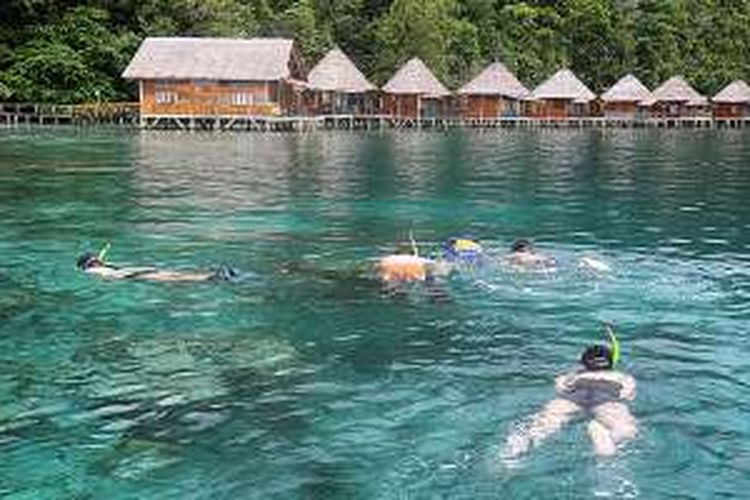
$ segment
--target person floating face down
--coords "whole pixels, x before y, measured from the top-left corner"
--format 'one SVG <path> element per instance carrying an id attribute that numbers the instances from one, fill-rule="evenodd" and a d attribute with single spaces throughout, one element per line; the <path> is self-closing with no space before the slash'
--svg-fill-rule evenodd
<path id="1" fill-rule="evenodd" d="M 420 256 L 416 244 L 412 241 L 410 245 L 400 245 L 394 254 L 386 255 L 378 260 L 376 267 L 378 278 L 384 287 L 383 291 L 388 295 L 397 295 L 404 291 L 404 286 L 414 283 L 423 283 L 432 301 L 445 302 L 449 300 L 447 294 L 435 281 L 436 277 L 444 274 L 445 270 L 434 260 Z"/>
<path id="2" fill-rule="evenodd" d="M 78 270 L 107 279 L 129 279 L 162 282 L 197 282 L 217 280 L 226 281 L 236 278 L 238 274 L 233 269 L 223 266 L 215 271 L 203 272 L 161 270 L 155 267 L 120 267 L 107 262 L 106 255 L 109 249 L 109 243 L 97 254 L 88 251 L 77 258 L 76 265 Z"/>
<path id="3" fill-rule="evenodd" d="M 580 361 L 583 369 L 557 377 L 555 383 L 557 397 L 552 400 L 538 413 L 530 418 L 528 425 L 518 429 L 508 437 L 503 456 L 507 459 L 515 459 L 556 432 L 574 418 L 582 416 L 588 419 L 588 432 L 596 456 L 611 456 L 615 454 L 619 445 L 635 437 L 637 433 L 637 423 L 626 403 L 635 399 L 636 389 L 635 379 L 629 375 L 615 370 L 620 354 L 620 348 L 612 326 L 605 323 L 611 342 L 609 346 L 599 344 L 588 346 L 581 355 Z"/>
<path id="4" fill-rule="evenodd" d="M 531 241 L 524 239 L 519 239 L 512 244 L 510 253 L 507 257 L 507 261 L 516 268 L 542 270 L 549 270 L 556 268 L 556 261 L 554 257 L 546 255 L 537 251 L 535 247 Z"/>

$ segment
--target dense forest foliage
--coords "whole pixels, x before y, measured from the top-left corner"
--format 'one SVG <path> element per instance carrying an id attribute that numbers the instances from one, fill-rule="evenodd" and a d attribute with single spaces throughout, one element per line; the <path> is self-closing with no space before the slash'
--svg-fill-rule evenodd
<path id="1" fill-rule="evenodd" d="M 0 99 L 19 101 L 75 102 L 134 98 L 135 86 L 118 77 L 145 36 L 295 36 L 309 68 L 329 48 L 338 44 L 375 83 L 383 83 L 398 66 L 414 54 L 421 57 L 450 88 L 458 87 L 489 62 L 499 60 L 513 70 L 530 87 L 563 65 L 569 66 L 595 91 L 600 93 L 626 72 L 632 72 L 651 88 L 673 74 L 684 74 L 700 91 L 711 94 L 734 78 L 750 78 L 750 0 L 570 0 L 546 1 L 460 0 L 98 0 L 80 1 L 54 0 L 1 0 L 0 5 Z"/>

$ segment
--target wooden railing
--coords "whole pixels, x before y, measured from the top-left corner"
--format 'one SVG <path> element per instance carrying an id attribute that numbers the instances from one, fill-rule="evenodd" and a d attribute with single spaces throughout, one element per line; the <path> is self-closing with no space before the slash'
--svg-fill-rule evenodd
<path id="1" fill-rule="evenodd" d="M 0 116 L 11 118 L 17 122 L 43 123 L 53 121 L 57 122 L 98 123 L 136 123 L 139 116 L 139 104 L 132 102 L 106 102 L 69 105 L 30 103 L 6 103 L 0 103 Z"/>
<path id="2" fill-rule="evenodd" d="M 94 103 L 78 104 L 73 106 L 73 116 L 77 121 L 106 122 L 137 121 L 139 113 L 139 104 L 136 102 L 103 102 L 101 103 Z"/>
<path id="3" fill-rule="evenodd" d="M 21 116 L 22 117 L 28 116 L 35 117 L 39 116 L 63 118 L 73 118 L 73 105 L 48 104 L 30 103 L 12 103 L 4 102 L 0 104 L 0 113 L 4 114 Z"/>

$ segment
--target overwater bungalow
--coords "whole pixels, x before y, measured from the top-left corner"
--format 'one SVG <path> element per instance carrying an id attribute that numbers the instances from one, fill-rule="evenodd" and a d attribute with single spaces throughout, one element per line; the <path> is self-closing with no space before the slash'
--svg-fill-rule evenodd
<path id="1" fill-rule="evenodd" d="M 628 74 L 621 78 L 601 96 L 604 116 L 611 119 L 623 119 L 632 120 L 646 118 L 648 105 L 652 98 L 652 94 L 633 74 Z"/>
<path id="2" fill-rule="evenodd" d="M 307 81 L 309 91 L 312 95 L 312 102 L 309 109 L 315 114 L 374 114 L 377 110 L 378 105 L 377 87 L 370 83 L 360 71 L 340 49 L 334 48 L 327 53 L 309 73 Z"/>
<path id="3" fill-rule="evenodd" d="M 592 103 L 597 96 L 568 69 L 561 69 L 534 89 L 529 97 L 532 102 L 531 111 L 532 116 L 539 118 L 563 119 L 570 117 L 585 117 L 591 114 Z"/>
<path id="4" fill-rule="evenodd" d="M 421 60 L 415 57 L 411 59 L 395 73 L 391 79 L 382 87 L 383 97 L 383 112 L 391 117 L 404 118 L 441 118 L 447 115 L 450 102 L 450 91 L 438 80 Z"/>
<path id="5" fill-rule="evenodd" d="M 288 114 L 297 112 L 300 100 L 299 93 L 294 89 L 304 86 L 304 72 L 301 59 L 292 40 L 276 38 L 231 39 L 227 38 L 146 38 L 121 76 L 138 82 L 141 118 L 158 117 L 184 118 L 253 115 L 267 116 Z"/>
<path id="6" fill-rule="evenodd" d="M 496 62 L 487 67 L 473 79 L 458 90 L 460 114 L 462 118 L 477 118 L 481 119 L 519 116 L 521 107 L 521 99 L 530 92 L 502 63 Z"/>
<path id="7" fill-rule="evenodd" d="M 707 98 L 699 93 L 681 76 L 674 76 L 666 81 L 652 92 L 652 98 L 645 104 L 650 106 L 652 117 L 661 118 L 701 117 L 710 115 L 710 110 Z"/>
<path id="8" fill-rule="evenodd" d="M 712 98 L 714 116 L 717 118 L 746 118 L 750 117 L 750 86 L 742 80 L 736 80 L 725 87 Z"/>

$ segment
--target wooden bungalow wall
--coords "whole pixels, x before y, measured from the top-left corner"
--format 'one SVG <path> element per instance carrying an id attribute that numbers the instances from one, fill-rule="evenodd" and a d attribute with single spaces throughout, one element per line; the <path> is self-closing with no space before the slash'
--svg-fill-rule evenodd
<path id="1" fill-rule="evenodd" d="M 537 118 L 558 119 L 562 119 L 570 117 L 592 116 L 592 106 L 588 104 L 578 104 L 574 103 L 569 99 L 544 99 L 533 103 L 531 107 L 531 116 Z"/>
<path id="2" fill-rule="evenodd" d="M 446 98 L 430 98 L 409 94 L 405 95 L 401 94 L 384 94 L 382 100 L 382 110 L 385 115 L 396 117 L 413 119 L 418 117 L 418 113 L 424 118 L 442 118 L 447 117 L 450 113 L 450 101 Z"/>
<path id="3" fill-rule="evenodd" d="M 604 116 L 608 118 L 619 119 L 636 119 L 645 117 L 645 108 L 639 107 L 635 101 L 630 101 L 628 102 L 609 102 L 601 104 Z"/>
<path id="4" fill-rule="evenodd" d="M 737 118 L 750 117 L 750 103 L 744 104 L 715 103 L 713 106 L 713 113 L 715 118 Z"/>
<path id="5" fill-rule="evenodd" d="M 652 117 L 659 118 L 699 117 L 704 116 L 706 117 L 710 116 L 710 108 L 708 105 L 702 106 L 689 106 L 684 102 L 660 101 L 652 105 L 650 114 Z"/>
<path id="6" fill-rule="evenodd" d="M 308 114 L 319 115 L 341 114 L 364 115 L 373 115 L 378 113 L 379 101 L 377 94 L 374 92 L 358 93 L 344 93 L 329 91 L 307 91 L 305 94 L 305 110 Z"/>
<path id="7" fill-rule="evenodd" d="M 501 96 L 474 95 L 463 96 L 460 100 L 460 113 L 462 117 L 475 119 L 517 116 L 520 112 L 520 106 L 518 101 L 505 98 Z"/>
<path id="8" fill-rule="evenodd" d="M 174 115 L 191 116 L 206 115 L 210 116 L 221 115 L 276 115 L 292 113 L 297 110 L 299 98 L 290 85 L 282 82 L 236 82 L 181 80 L 141 81 L 141 114 L 146 115 Z"/>

